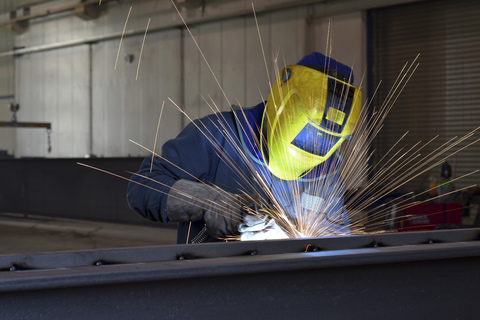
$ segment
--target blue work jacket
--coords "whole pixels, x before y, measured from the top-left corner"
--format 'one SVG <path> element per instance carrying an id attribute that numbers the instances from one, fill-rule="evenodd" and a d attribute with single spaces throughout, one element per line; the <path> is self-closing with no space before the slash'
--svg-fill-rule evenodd
<path id="1" fill-rule="evenodd" d="M 162 148 L 162 158 L 155 156 L 151 172 L 151 157 L 145 158 L 137 174 L 132 176 L 127 192 L 127 199 L 130 207 L 145 218 L 165 223 L 169 222 L 166 210 L 167 195 L 171 186 L 179 179 L 185 179 L 213 184 L 231 193 L 258 194 L 269 201 L 275 210 L 283 210 L 294 224 L 310 223 L 304 220 L 306 216 L 311 216 L 312 210 L 322 212 L 322 217 L 316 225 L 321 231 L 322 236 L 349 234 L 349 218 L 343 207 L 343 195 L 346 185 L 340 180 L 339 170 L 342 160 L 340 155 L 336 154 L 301 179 L 290 181 L 281 180 L 271 175 L 262 158 L 262 154 L 254 137 L 258 138 L 265 104 L 263 102 L 252 108 L 218 113 L 193 121 L 174 139 L 167 141 Z M 204 221 L 197 221 L 192 224 L 188 237 L 189 223 L 179 223 L 177 243 L 185 243 L 187 239 L 192 239 L 204 226 Z"/>

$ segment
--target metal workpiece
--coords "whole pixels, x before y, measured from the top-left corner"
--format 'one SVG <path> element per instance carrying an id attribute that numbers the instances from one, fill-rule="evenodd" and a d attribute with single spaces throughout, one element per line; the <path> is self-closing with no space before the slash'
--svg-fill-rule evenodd
<path id="1" fill-rule="evenodd" d="M 424 232 L 360 235 L 344 237 L 251 242 L 214 243 L 125 249 L 84 251 L 16 256 L 0 256 L 0 298 L 2 315 L 18 318 L 33 316 L 37 319 L 77 319 L 105 317 L 119 319 L 141 318 L 184 319 L 209 319 L 223 317 L 230 319 L 298 319 L 340 319 L 351 318 L 360 319 L 449 318 L 464 319 L 476 312 L 476 292 L 480 284 L 480 277 L 477 272 L 480 265 L 480 228 Z"/>
<path id="2" fill-rule="evenodd" d="M 418 232 L 383 233 L 346 236 L 340 237 L 292 239 L 283 240 L 215 242 L 211 243 L 180 245 L 118 249 L 87 250 L 67 252 L 28 254 L 30 255 L 0 255 L 0 270 L 6 270 L 13 264 L 24 270 L 41 270 L 86 267 L 97 265 L 109 265 L 140 264 L 184 260 L 208 261 L 212 259 L 223 259 L 250 256 L 265 256 L 319 252 L 325 255 L 344 255 L 348 253 L 360 252 L 364 249 L 384 249 L 378 252 L 392 252 L 404 251 L 409 253 L 421 250 L 432 251 L 433 246 L 422 246 L 426 244 L 443 244 L 442 247 L 473 246 L 480 245 L 480 228 L 445 230 Z M 0 287 L 0 291 L 4 288 Z"/>

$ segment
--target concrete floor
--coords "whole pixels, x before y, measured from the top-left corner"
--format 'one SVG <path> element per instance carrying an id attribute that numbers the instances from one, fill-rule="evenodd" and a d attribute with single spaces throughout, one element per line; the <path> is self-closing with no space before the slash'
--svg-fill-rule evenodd
<path id="1" fill-rule="evenodd" d="M 67 219 L 36 216 L 25 216 L 21 214 L 0 213 L 0 254 L 24 254 L 46 252 L 51 252 L 108 248 L 135 247 L 169 245 L 176 243 L 176 227 L 166 227 L 160 223 L 156 226 L 142 226 L 89 221 Z"/>

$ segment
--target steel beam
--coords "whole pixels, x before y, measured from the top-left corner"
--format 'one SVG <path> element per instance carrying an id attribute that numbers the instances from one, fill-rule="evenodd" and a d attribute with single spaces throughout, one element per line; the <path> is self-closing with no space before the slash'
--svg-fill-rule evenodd
<path id="1" fill-rule="evenodd" d="M 0 121 L 0 127 L 4 127 L 23 128 L 42 128 L 51 129 L 51 123 L 35 122 L 22 122 L 12 121 L 8 122 L 4 121 Z"/>
<path id="2" fill-rule="evenodd" d="M 135 318 L 190 319 L 212 319 L 217 318 L 240 319 L 346 319 L 371 319 L 440 318 L 471 319 L 476 313 L 477 291 L 480 284 L 478 269 L 480 265 L 480 228 L 442 231 L 368 235 L 331 238 L 252 242 L 217 243 L 128 249 L 85 251 L 19 256 L 0 256 L 0 289 L 1 313 L 5 318 L 68 319 L 102 318 L 127 319 Z"/>

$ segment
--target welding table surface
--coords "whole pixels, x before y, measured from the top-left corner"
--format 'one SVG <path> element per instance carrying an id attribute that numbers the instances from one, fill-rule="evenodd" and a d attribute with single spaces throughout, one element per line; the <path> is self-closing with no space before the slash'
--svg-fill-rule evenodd
<path id="1" fill-rule="evenodd" d="M 172 245 L 176 243 L 176 228 L 158 224 L 154 226 L 137 225 L 85 220 L 70 219 L 54 217 L 6 213 L 0 213 L 0 238 L 2 242 L 0 249 L 0 254 L 6 255 L 21 254 L 32 254 L 42 252 L 55 252 L 62 251 L 132 247 L 139 247 L 161 245 Z"/>

